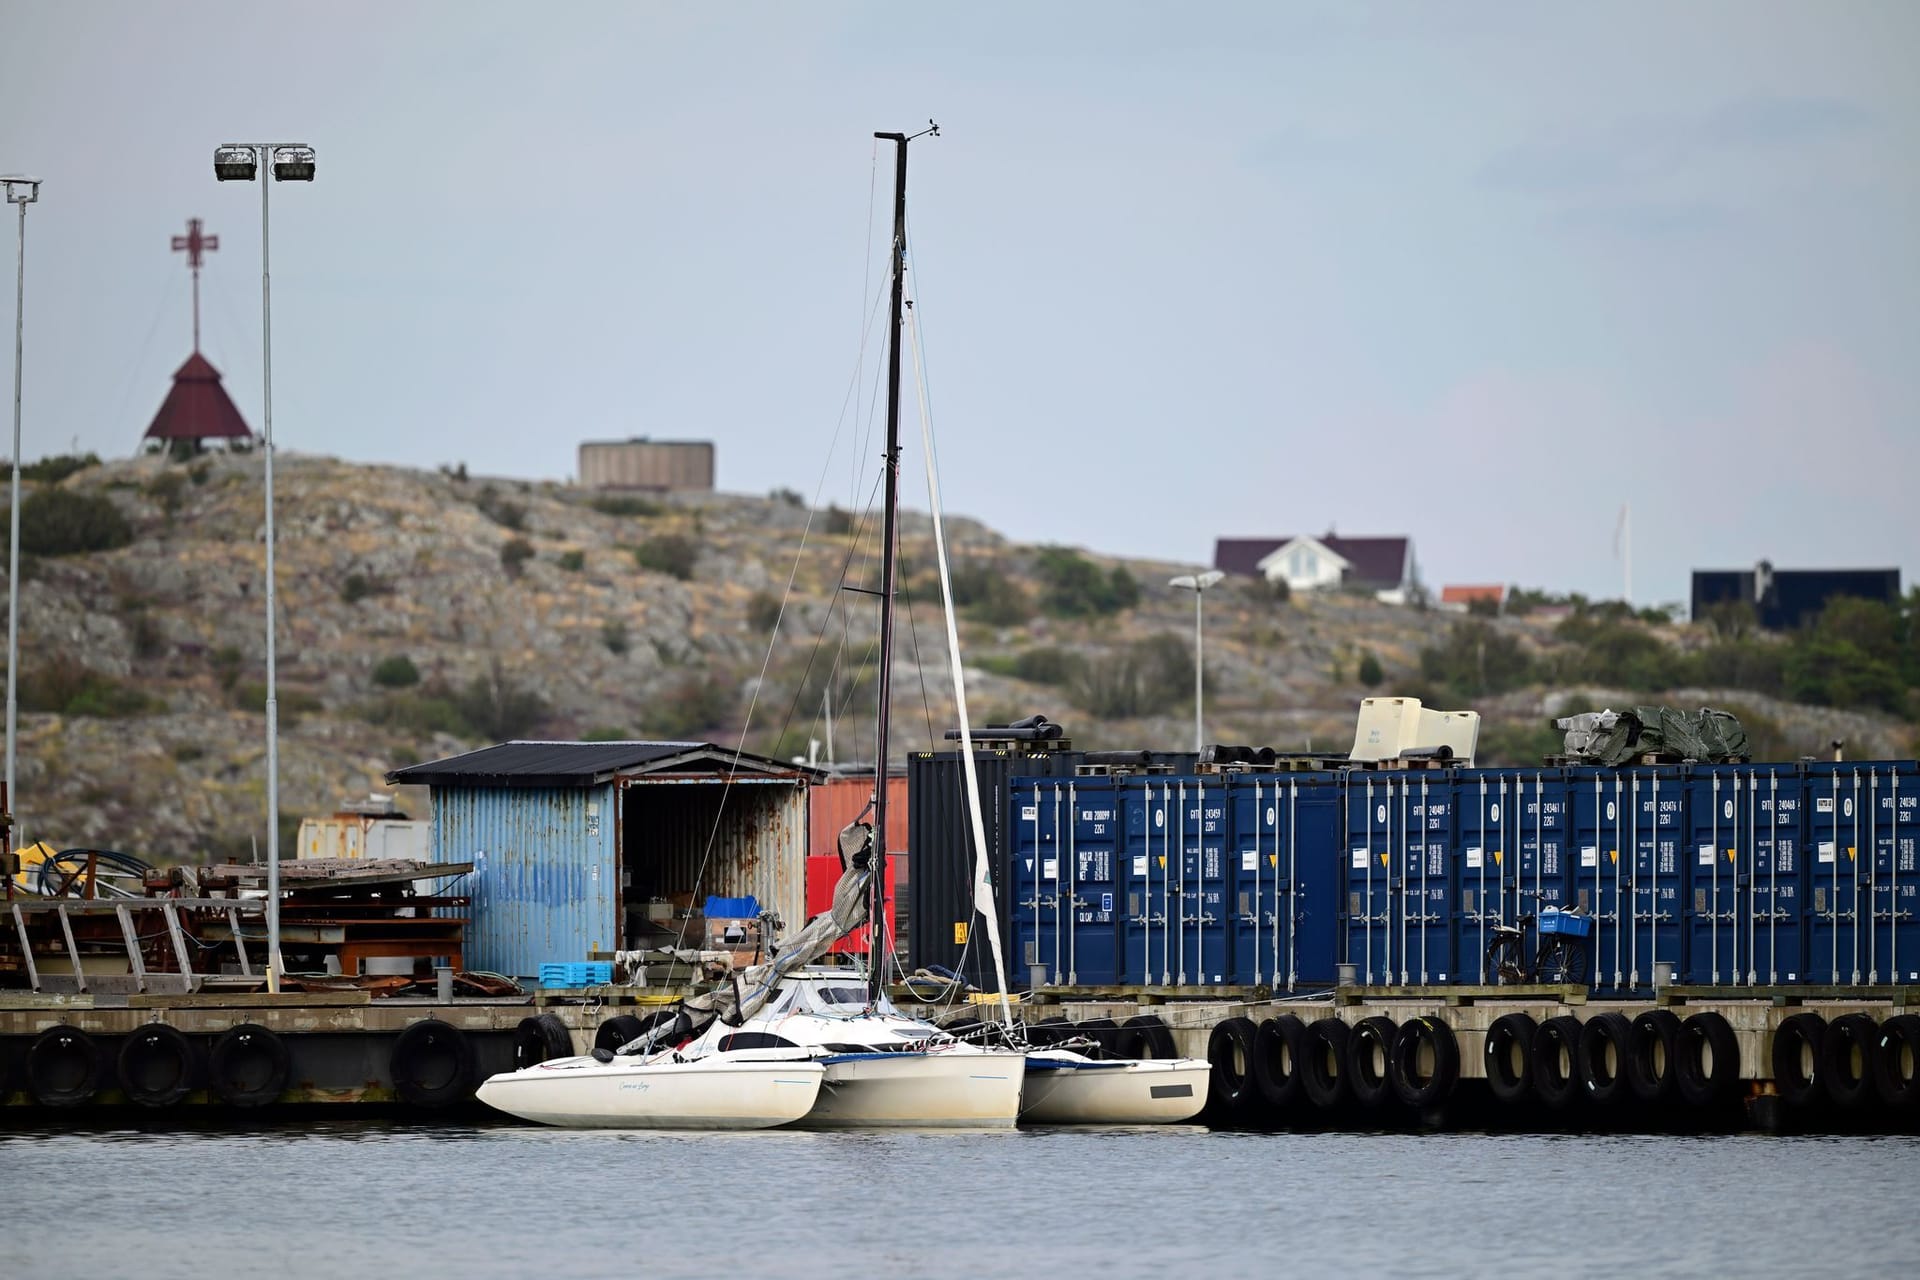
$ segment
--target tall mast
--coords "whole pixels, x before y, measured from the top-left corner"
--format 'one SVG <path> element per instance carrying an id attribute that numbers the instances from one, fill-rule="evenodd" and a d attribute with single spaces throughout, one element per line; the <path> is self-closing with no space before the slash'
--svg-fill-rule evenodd
<path id="1" fill-rule="evenodd" d="M 888 377 L 887 432 L 884 458 L 885 476 L 878 704 L 876 738 L 874 872 L 871 882 L 869 921 L 870 993 L 876 1001 L 884 988 L 884 947 L 889 944 L 885 929 L 888 766 L 898 498 L 901 347 L 904 286 L 907 149 L 910 138 L 938 132 L 930 120 L 928 129 L 914 135 L 876 131 L 874 137 L 896 143 L 896 162 Z"/>

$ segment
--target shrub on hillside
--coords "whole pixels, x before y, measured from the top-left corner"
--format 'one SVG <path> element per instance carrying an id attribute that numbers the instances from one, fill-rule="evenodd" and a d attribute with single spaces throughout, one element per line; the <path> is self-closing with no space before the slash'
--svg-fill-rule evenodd
<path id="1" fill-rule="evenodd" d="M 585 561 L 584 551 L 572 549 L 562 553 L 558 558 L 559 567 L 570 572 L 577 572 L 583 569 Z"/>
<path id="2" fill-rule="evenodd" d="M 63 653 L 41 662 L 23 666 L 16 694 L 19 707 L 24 711 L 108 718 L 119 718 L 166 710 L 163 701 L 90 669 L 76 657 Z"/>
<path id="3" fill-rule="evenodd" d="M 1134 641 L 1122 650 L 1086 660 L 1071 682 L 1068 690 L 1075 703 L 1099 719 L 1129 719 L 1160 714 L 1174 708 L 1192 696 L 1193 652 L 1185 641 L 1168 633 Z"/>
<path id="4" fill-rule="evenodd" d="M 1385 677 L 1383 669 L 1377 658 L 1370 650 L 1362 654 L 1358 667 L 1357 676 L 1360 683 L 1368 689 L 1374 689 L 1381 685 Z"/>
<path id="5" fill-rule="evenodd" d="M 475 504 L 483 514 L 500 526 L 516 531 L 524 530 L 525 525 L 526 508 L 524 504 L 511 501 L 499 493 L 492 485 L 483 485 L 475 499 Z"/>
<path id="6" fill-rule="evenodd" d="M 24 498 L 20 513 L 22 553 L 31 555 L 52 556 L 80 554 L 116 549 L 132 543 L 133 529 L 113 501 L 105 496 L 54 488 L 40 490 Z M 0 519 L 0 543 L 10 532 L 10 520 Z"/>
<path id="7" fill-rule="evenodd" d="M 1132 607 L 1139 600 L 1138 584 L 1123 566 L 1104 574 L 1095 564 L 1069 548 L 1051 547 L 1042 550 L 1036 558 L 1035 572 L 1043 584 L 1042 607 L 1055 616 L 1075 618 L 1103 616 Z"/>
<path id="8" fill-rule="evenodd" d="M 592 499 L 588 504 L 592 509 L 603 514 L 619 517 L 650 517 L 660 515 L 663 509 L 659 503 L 632 495 L 601 495 Z"/>
<path id="9" fill-rule="evenodd" d="M 1535 674 L 1532 660 L 1516 638 L 1486 622 L 1477 620 L 1455 624 L 1442 644 L 1421 651 L 1421 672 L 1428 682 L 1445 685 L 1457 696 L 1470 698 L 1507 691 L 1531 683 Z"/>
<path id="10" fill-rule="evenodd" d="M 608 651 L 616 655 L 623 655 L 629 651 L 630 645 L 628 630 L 624 621 L 617 618 L 611 618 L 603 622 L 601 630 L 602 643 Z"/>
<path id="11" fill-rule="evenodd" d="M 24 481 L 46 484 L 55 484 L 80 471 L 101 464 L 98 455 L 90 452 L 83 455 L 67 454 L 50 456 L 22 466 L 19 471 Z"/>
<path id="12" fill-rule="evenodd" d="M 691 579 L 699 550 L 696 544 L 684 535 L 664 534 L 652 538 L 633 550 L 636 563 L 640 569 L 666 573 L 682 581 Z"/>
<path id="13" fill-rule="evenodd" d="M 421 677 L 416 666 L 407 655 L 395 655 L 382 660 L 373 670 L 372 679 L 375 684 L 385 688 L 402 688 L 418 684 Z"/>
<path id="14" fill-rule="evenodd" d="M 700 740 L 719 730 L 729 728 L 738 703 L 738 688 L 715 672 L 716 678 L 690 672 L 675 679 L 647 703 L 641 720 L 649 736 L 670 740 Z"/>
<path id="15" fill-rule="evenodd" d="M 535 556 L 535 549 L 525 538 L 514 538 L 502 545 L 500 552 L 500 557 L 503 568 L 509 577 L 518 577 L 522 572 L 525 564 Z"/>
<path id="16" fill-rule="evenodd" d="M 950 572 L 950 584 L 955 608 L 973 621 L 992 626 L 1013 626 L 1028 621 L 1032 612 L 1032 606 L 1025 590 L 999 566 L 991 563 L 970 563 L 953 566 Z M 937 581 L 926 594 L 929 599 L 938 599 Z"/>

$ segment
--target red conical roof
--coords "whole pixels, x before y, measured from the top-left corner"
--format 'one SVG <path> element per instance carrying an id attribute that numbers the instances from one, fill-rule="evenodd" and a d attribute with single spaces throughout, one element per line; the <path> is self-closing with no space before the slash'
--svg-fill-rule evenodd
<path id="1" fill-rule="evenodd" d="M 220 373 L 196 350 L 174 375 L 172 387 L 143 438 L 175 439 L 247 438 L 253 435 L 222 386 Z"/>

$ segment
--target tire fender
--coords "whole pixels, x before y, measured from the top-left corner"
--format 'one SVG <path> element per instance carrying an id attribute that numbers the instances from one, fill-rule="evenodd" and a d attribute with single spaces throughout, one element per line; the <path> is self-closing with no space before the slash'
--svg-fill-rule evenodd
<path id="1" fill-rule="evenodd" d="M 1255 1110 L 1254 1102 L 1257 1092 L 1252 1080 L 1253 1046 L 1256 1028 L 1246 1017 L 1232 1017 L 1216 1025 L 1210 1034 L 1207 1055 L 1211 1067 L 1208 1106 L 1216 1121 L 1232 1122 L 1249 1118 Z"/>
<path id="2" fill-rule="evenodd" d="M 571 1032 L 557 1016 L 551 1013 L 542 1013 L 521 1020 L 516 1027 L 513 1037 L 515 1069 L 521 1069 L 557 1059 L 575 1056 Z"/>
<path id="3" fill-rule="evenodd" d="M 291 1056 L 286 1044 L 277 1034 L 258 1024 L 238 1024 L 217 1037 L 209 1053 L 208 1064 L 209 1087 L 227 1105 L 245 1108 L 265 1106 L 277 1100 L 287 1087 L 291 1071 Z"/>
<path id="4" fill-rule="evenodd" d="M 81 1106 L 91 1100 L 99 1087 L 103 1056 L 96 1041 L 81 1029 L 62 1024 L 47 1029 L 34 1038 L 25 1052 L 23 1065 L 28 1092 L 37 1104 L 51 1108 L 69 1108 Z"/>
<path id="5" fill-rule="evenodd" d="M 1297 1105 L 1303 1094 L 1302 1068 L 1306 1053 L 1307 1027 L 1299 1017 L 1288 1014 L 1264 1020 L 1256 1030 L 1252 1052 L 1252 1073 L 1255 1086 L 1265 1104 L 1274 1111 L 1284 1111 Z"/>
<path id="6" fill-rule="evenodd" d="M 1450 1026 L 1438 1017 L 1422 1016 L 1401 1024 L 1394 1038 L 1389 1059 L 1390 1076 L 1395 1093 L 1402 1103 L 1417 1111 L 1439 1106 L 1451 1095 L 1459 1079 L 1460 1059 L 1457 1040 Z M 1422 1062 L 1423 1057 L 1430 1057 L 1430 1064 Z"/>
<path id="7" fill-rule="evenodd" d="M 1364 1018 L 1353 1027 L 1346 1044 L 1346 1066 L 1353 1098 L 1370 1109 L 1379 1109 L 1391 1105 L 1395 1098 L 1391 1072 L 1392 1049 L 1399 1029 L 1390 1019 L 1382 1016 Z"/>
<path id="8" fill-rule="evenodd" d="M 389 1071 L 396 1091 L 402 1100 L 415 1107 L 438 1110 L 470 1097 L 474 1088 L 475 1054 L 471 1044 L 460 1030 L 436 1019 L 426 1019 L 408 1025 L 396 1040 L 389 1059 Z"/>
<path id="9" fill-rule="evenodd" d="M 1677 1094 L 1677 1058 L 1680 1051 L 1681 1020 L 1668 1009 L 1651 1009 L 1641 1013 L 1630 1023 L 1626 1069 L 1628 1084 L 1637 1100 L 1650 1106 L 1670 1103 Z"/>
<path id="10" fill-rule="evenodd" d="M 183 1034 L 165 1023 L 156 1022 L 140 1026 L 124 1040 L 117 1058 L 117 1073 L 123 1089 L 131 1100 L 144 1107 L 163 1108 L 178 1104 L 194 1088 L 197 1056 L 192 1042 Z"/>
<path id="11" fill-rule="evenodd" d="M 1349 1086 L 1346 1062 L 1346 1050 L 1350 1032 L 1347 1024 L 1336 1018 L 1329 1017 L 1316 1020 L 1307 1027 L 1306 1051 L 1301 1064 L 1302 1086 L 1308 1098 L 1322 1111 L 1337 1108 L 1348 1096 Z"/>
<path id="12" fill-rule="evenodd" d="M 1730 1100 L 1739 1091 L 1741 1066 L 1737 1037 L 1724 1017 L 1711 1011 L 1690 1015 L 1683 1023 L 1676 1072 L 1678 1090 L 1683 1101 L 1694 1107 L 1706 1107 Z"/>
<path id="13" fill-rule="evenodd" d="M 1516 1012 L 1503 1015 L 1490 1024 L 1485 1037 L 1484 1054 L 1485 1074 L 1491 1091 L 1496 1100 L 1506 1105 L 1516 1105 L 1531 1098 L 1533 1081 L 1532 1048 L 1537 1029 L 1536 1021 L 1528 1014 Z"/>
<path id="14" fill-rule="evenodd" d="M 1920 1015 L 1902 1014 L 1889 1019 L 1881 1025 L 1874 1061 L 1874 1076 L 1877 1089 L 1883 1102 L 1896 1110 L 1908 1112 L 1920 1107 Z"/>
<path id="15" fill-rule="evenodd" d="M 1821 1069 L 1826 1094 L 1838 1107 L 1850 1110 L 1860 1108 L 1876 1095 L 1874 1062 L 1880 1039 L 1879 1027 L 1869 1015 L 1856 1013 L 1837 1018 L 1829 1023 L 1820 1051 Z"/>
<path id="16" fill-rule="evenodd" d="M 1826 1032 L 1826 1021 L 1818 1013 L 1804 1012 L 1785 1018 L 1774 1031 L 1769 1056 L 1776 1092 L 1790 1105 L 1803 1108 L 1813 1105 L 1824 1096 L 1821 1079 L 1821 1051 Z"/>
<path id="17" fill-rule="evenodd" d="M 1563 1015 L 1545 1019 L 1536 1029 L 1532 1051 L 1533 1091 L 1536 1098 L 1551 1110 L 1565 1110 L 1574 1104 L 1584 1091 L 1580 1082 L 1579 1060 L 1580 1020 L 1571 1016 Z"/>
<path id="18" fill-rule="evenodd" d="M 1608 1012 L 1589 1017 L 1582 1025 L 1578 1045 L 1578 1071 L 1587 1099 L 1598 1105 L 1612 1105 L 1625 1100 L 1630 1094 L 1627 1071 L 1632 1026 L 1623 1014 Z"/>

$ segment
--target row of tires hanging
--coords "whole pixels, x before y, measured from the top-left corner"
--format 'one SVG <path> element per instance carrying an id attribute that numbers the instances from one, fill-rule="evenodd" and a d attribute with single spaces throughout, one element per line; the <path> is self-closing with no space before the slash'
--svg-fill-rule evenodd
<path id="1" fill-rule="evenodd" d="M 117 1088 L 131 1102 L 155 1111 L 173 1108 L 199 1092 L 230 1107 L 249 1109 L 274 1104 L 294 1085 L 295 1054 L 288 1038 L 260 1024 L 238 1024 L 214 1035 L 185 1033 L 163 1022 L 151 1022 L 120 1037 L 102 1036 L 62 1023 L 32 1037 L 0 1040 L 0 1096 L 18 1091 L 39 1107 L 66 1109 L 86 1106 L 103 1092 Z M 392 1042 L 387 1071 L 398 1099 L 416 1108 L 441 1109 L 469 1099 L 477 1082 L 475 1046 L 459 1028 L 433 1018 L 407 1025 Z"/>
<path id="2" fill-rule="evenodd" d="M 1213 1068 L 1208 1118 L 1216 1124 L 1252 1126 L 1350 1121 L 1434 1123 L 1485 1104 L 1494 1114 L 1470 1116 L 1477 1123 L 1549 1113 L 1565 1121 L 1576 1111 L 1598 1122 L 1716 1124 L 1739 1120 L 1738 1106 L 1749 1094 L 1741 1069 L 1738 1038 L 1724 1016 L 1707 1010 L 1683 1016 L 1655 1007 L 1632 1014 L 1607 1010 L 1582 1019 L 1566 1014 L 1539 1019 L 1520 1011 L 1499 1016 L 1486 1029 L 1483 1040 L 1484 1089 L 1463 1090 L 1459 1039 L 1446 1020 L 1426 1014 L 1399 1023 L 1377 1014 L 1350 1024 L 1332 1016 L 1308 1020 L 1287 1013 L 1263 1021 L 1230 1017 L 1212 1028 L 1207 1053 Z M 1920 1017 L 1904 1014 L 1880 1023 L 1863 1013 L 1828 1021 L 1804 1012 L 1785 1019 L 1771 1040 L 1773 1087 L 1757 1091 L 1767 1107 L 1754 1116 L 1766 1128 L 1834 1118 L 1836 1112 L 1904 1128 L 1920 1120 Z"/>

